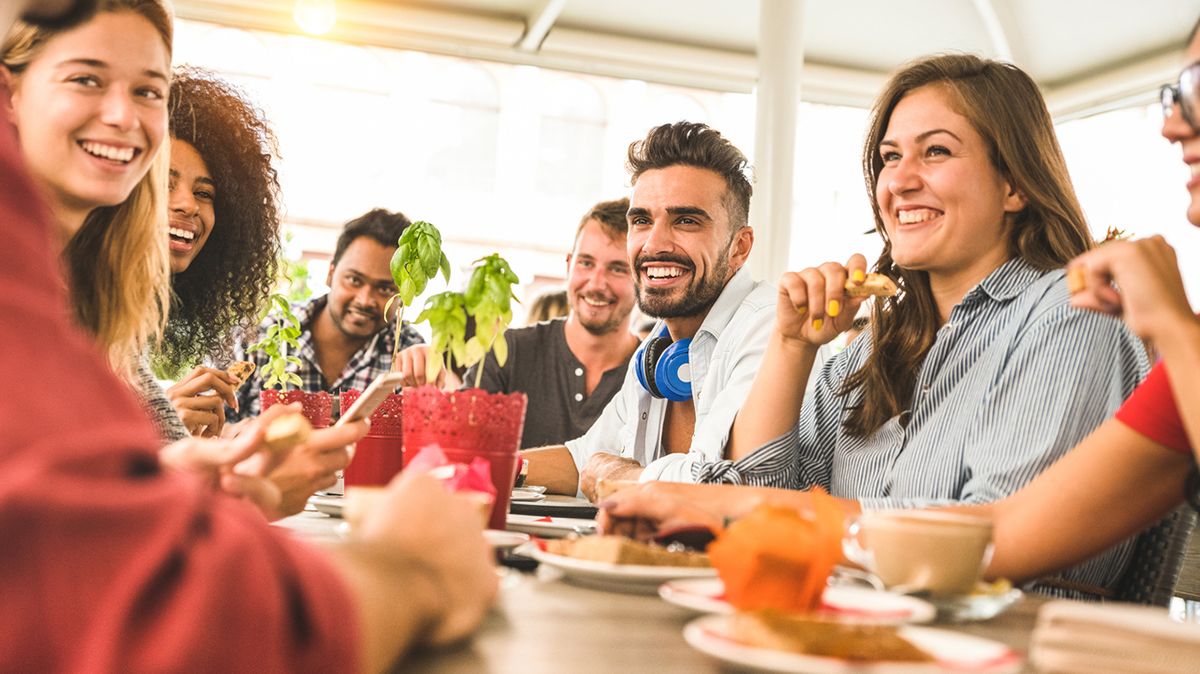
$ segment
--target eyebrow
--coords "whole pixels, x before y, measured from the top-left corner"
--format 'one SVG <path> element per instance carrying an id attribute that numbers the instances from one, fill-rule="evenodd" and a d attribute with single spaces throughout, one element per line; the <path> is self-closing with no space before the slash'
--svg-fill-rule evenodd
<path id="1" fill-rule="evenodd" d="M 209 185 L 215 188 L 217 186 L 214 180 L 207 176 L 199 176 L 194 180 L 197 182 Z M 176 168 L 169 168 L 169 176 L 176 179 L 180 178 L 182 174 Z"/>
<path id="2" fill-rule="evenodd" d="M 101 60 L 86 58 L 75 58 L 65 60 L 59 63 L 57 67 L 61 67 L 73 65 L 80 65 L 105 70 L 109 69 L 109 64 Z M 161 72 L 153 69 L 147 69 L 142 72 L 143 76 L 168 82 L 169 80 L 167 76 Z"/>
<path id="3" fill-rule="evenodd" d="M 947 129 L 939 128 L 926 131 L 916 136 L 915 141 L 922 142 L 934 135 L 941 133 L 948 135 L 960 142 L 963 142 L 960 137 Z M 894 147 L 898 145 L 897 141 L 890 139 L 884 139 L 878 144 L 881 146 L 890 146 Z"/>
<path id="4" fill-rule="evenodd" d="M 698 216 L 704 219 L 708 220 L 712 219 L 708 212 L 701 208 L 692 206 L 677 206 L 675 207 L 668 207 L 666 210 L 668 214 L 675 215 L 687 215 Z M 636 208 L 630 208 L 627 213 L 627 217 L 643 216 L 650 216 L 650 211 L 645 208 L 638 207 Z"/>
<path id="5" fill-rule="evenodd" d="M 345 272 L 360 277 L 367 282 L 375 286 L 383 285 L 394 286 L 395 284 L 393 278 L 376 278 L 354 268 L 349 268 Z"/>

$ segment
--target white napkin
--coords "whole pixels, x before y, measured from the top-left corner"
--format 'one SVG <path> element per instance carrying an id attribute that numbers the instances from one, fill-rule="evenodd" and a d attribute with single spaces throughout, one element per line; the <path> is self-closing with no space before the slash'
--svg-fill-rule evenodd
<path id="1" fill-rule="evenodd" d="M 1037 626 L 1031 639 L 1030 658 L 1039 671 L 1051 674 L 1195 674 L 1200 671 L 1200 626 L 1173 622 L 1164 609 L 1126 604 L 1094 604 L 1070 601 L 1053 601 L 1040 608 Z"/>

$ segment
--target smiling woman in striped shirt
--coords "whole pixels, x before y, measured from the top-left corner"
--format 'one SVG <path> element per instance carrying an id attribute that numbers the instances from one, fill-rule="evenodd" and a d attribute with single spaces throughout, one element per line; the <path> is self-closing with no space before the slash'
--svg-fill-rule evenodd
<path id="1" fill-rule="evenodd" d="M 1093 246 L 1044 103 L 1032 79 L 1013 66 L 961 54 L 921 59 L 895 74 L 875 106 L 864 150 L 864 169 L 884 250 L 874 269 L 896 280 L 902 291 L 872 307 L 870 327 L 846 350 L 826 364 L 811 394 L 803 390 L 818 347 L 849 327 L 861 301 L 846 297 L 844 284 L 861 282 L 868 265 L 862 255 L 785 275 L 780 282 L 776 326 L 750 396 L 736 419 L 725 461 L 703 467 L 698 480 L 802 489 L 820 485 L 842 499 L 848 511 L 997 501 L 1020 488 L 1112 414 L 1145 374 L 1149 365 L 1141 342 L 1115 318 L 1071 308 L 1062 266 Z M 1100 589 L 1117 581 L 1128 553 L 1125 546 L 1070 572 L 1058 587 Z M 746 507 L 763 497 L 762 492 L 699 487 L 698 502 L 731 498 Z M 802 505 L 805 495 L 791 491 L 788 498 Z"/>

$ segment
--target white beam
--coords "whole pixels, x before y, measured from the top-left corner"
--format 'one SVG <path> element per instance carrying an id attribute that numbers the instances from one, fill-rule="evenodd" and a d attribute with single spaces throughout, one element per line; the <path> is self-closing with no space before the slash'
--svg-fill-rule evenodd
<path id="1" fill-rule="evenodd" d="M 1011 46 L 1005 24 L 999 15 L 993 0 L 972 0 L 976 10 L 983 23 L 993 48 L 995 57 L 1011 63 L 1017 63 L 1014 56 L 1014 52 Z"/>
<path id="2" fill-rule="evenodd" d="M 775 283 L 787 268 L 794 206 L 794 176 L 797 116 L 799 111 L 804 51 L 804 0 L 761 0 L 758 57 L 759 74 L 756 95 L 757 100 L 754 161 L 756 182 L 751 207 L 750 223 L 754 228 L 756 240 L 750 261 L 752 276 L 756 279 Z"/>
<path id="3" fill-rule="evenodd" d="M 536 52 L 556 22 L 560 14 L 567 4 L 567 0 L 544 0 L 539 8 L 528 16 L 526 32 L 516 46 L 520 50 L 526 52 Z"/>

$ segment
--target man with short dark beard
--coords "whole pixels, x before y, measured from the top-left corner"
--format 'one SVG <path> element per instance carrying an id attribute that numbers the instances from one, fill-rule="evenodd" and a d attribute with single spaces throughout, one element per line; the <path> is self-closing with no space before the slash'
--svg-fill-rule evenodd
<path id="1" fill-rule="evenodd" d="M 598 479 L 694 481 L 703 465 L 723 458 L 732 423 L 754 380 L 774 319 L 775 287 L 752 280 L 745 266 L 755 238 L 747 222 L 752 188 L 746 176 L 746 156 L 716 131 L 703 124 L 681 122 L 653 128 L 645 139 L 631 144 L 627 161 L 634 187 L 630 202 L 627 256 L 632 265 L 639 307 L 645 314 L 662 320 L 636 354 L 620 390 L 587 434 L 563 445 L 533 449 L 523 454 L 530 462 L 528 481 L 559 493 L 582 493 L 592 499 Z"/>
<path id="2" fill-rule="evenodd" d="M 303 329 L 295 354 L 302 363 L 287 368 L 301 377 L 303 391 L 325 391 L 335 394 L 351 389 L 364 390 L 377 376 L 392 370 L 394 340 L 401 339 L 400 350 L 422 343 L 422 337 L 406 321 L 399 336 L 394 323 L 385 316 L 386 303 L 397 291 L 390 270 L 390 261 L 397 248 L 399 237 L 411 222 L 401 213 L 377 208 L 345 224 L 338 238 L 326 283 L 330 288 L 329 293 L 294 309 Z M 256 336 L 237 345 L 234 359 L 253 361 L 257 367 L 255 374 L 237 393 L 239 409 L 226 411 L 226 420 L 233 421 L 259 415 L 262 374 L 268 358 L 263 352 L 246 352 L 246 345 L 257 340 Z M 260 335 L 279 323 L 279 318 L 273 314 L 260 327 Z M 330 462 L 330 475 L 343 467 Z"/>
<path id="3" fill-rule="evenodd" d="M 573 251 L 566 256 L 568 316 L 505 332 L 509 354 L 503 367 L 491 353 L 484 363 L 479 387 L 491 392 L 524 392 L 529 398 L 522 439 L 522 448 L 556 444 L 584 435 L 620 388 L 638 340 L 630 331 L 630 318 L 634 302 L 634 283 L 626 253 L 628 198 L 596 204 L 584 217 L 577 230 Z M 473 367 L 464 378 L 464 386 L 475 386 L 476 371 Z"/>

